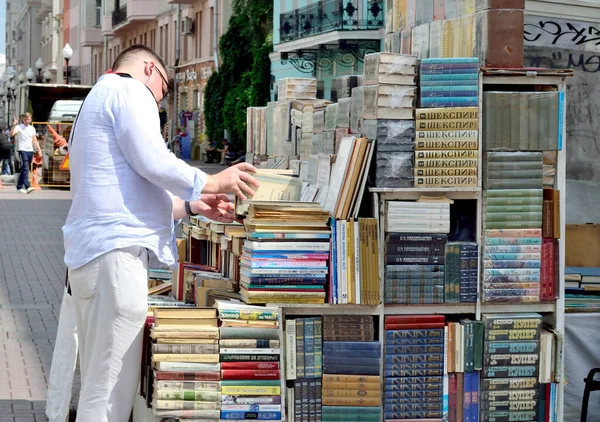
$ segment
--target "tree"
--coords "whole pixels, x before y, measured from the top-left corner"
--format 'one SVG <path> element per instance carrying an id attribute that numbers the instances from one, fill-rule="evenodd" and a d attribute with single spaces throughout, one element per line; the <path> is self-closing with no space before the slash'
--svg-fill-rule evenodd
<path id="1" fill-rule="evenodd" d="M 212 140 L 221 140 L 224 128 L 229 131 L 229 139 L 236 148 L 244 149 L 246 142 L 246 107 L 265 105 L 270 97 L 270 81 L 271 75 L 269 54 L 272 50 L 272 26 L 273 3 L 267 0 L 234 0 L 228 31 L 222 35 L 219 43 L 220 69 L 212 75 L 207 84 L 204 97 L 204 105 L 207 136 Z"/>

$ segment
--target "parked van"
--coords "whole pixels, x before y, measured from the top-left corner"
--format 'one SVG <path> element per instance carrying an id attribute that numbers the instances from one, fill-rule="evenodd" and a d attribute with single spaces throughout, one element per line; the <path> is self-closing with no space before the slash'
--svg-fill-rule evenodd
<path id="1" fill-rule="evenodd" d="M 50 112 L 48 120 L 50 122 L 74 122 L 74 121 L 78 114 L 84 100 L 57 100 L 53 105 Z"/>

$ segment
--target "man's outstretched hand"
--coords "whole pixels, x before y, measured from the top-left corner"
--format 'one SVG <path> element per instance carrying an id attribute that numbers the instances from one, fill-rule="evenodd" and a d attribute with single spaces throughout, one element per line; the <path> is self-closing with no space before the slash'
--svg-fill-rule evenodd
<path id="1" fill-rule="evenodd" d="M 251 197 L 255 194 L 255 190 L 259 187 L 259 183 L 251 174 L 256 173 L 256 168 L 248 163 L 241 163 L 225 170 L 215 175 L 208 176 L 207 182 L 204 188 L 204 192 L 216 194 L 232 193 L 242 200 L 246 200 L 248 196 Z"/>
<path id="2" fill-rule="evenodd" d="M 230 223 L 235 220 L 234 209 L 234 205 L 227 195 L 223 194 L 203 194 L 200 200 L 191 202 L 190 205 L 192 212 L 203 216 L 214 221 L 225 223 Z"/>

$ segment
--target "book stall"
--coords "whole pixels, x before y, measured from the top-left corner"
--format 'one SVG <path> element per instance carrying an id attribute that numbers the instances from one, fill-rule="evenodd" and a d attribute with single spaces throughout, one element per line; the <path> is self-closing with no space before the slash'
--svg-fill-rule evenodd
<path id="1" fill-rule="evenodd" d="M 169 293 L 150 296 L 143 362 L 143 375 L 133 420 L 283 420 L 292 422 L 471 421 L 498 422 L 563 421 L 564 364 L 565 176 L 565 99 L 567 70 L 492 69 L 498 53 L 486 48 L 475 58 L 438 52 L 441 57 L 382 52 L 365 55 L 363 74 L 338 78 L 335 102 L 316 98 L 316 80 L 309 78 L 280 79 L 277 102 L 247 109 L 247 160 L 257 164 L 260 186 L 252 200 L 236 202 L 236 212 L 244 223 L 222 224 L 195 217 L 183 225 L 179 266 L 173 271 L 151 273 Z M 484 26 L 496 21 L 486 8 L 477 11 L 489 15 Z M 412 29 L 413 44 L 420 30 Z M 480 43 L 489 38 L 482 29 Z"/>

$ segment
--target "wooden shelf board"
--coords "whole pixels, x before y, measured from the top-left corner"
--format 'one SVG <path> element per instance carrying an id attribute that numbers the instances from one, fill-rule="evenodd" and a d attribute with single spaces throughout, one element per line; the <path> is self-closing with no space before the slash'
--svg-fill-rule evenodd
<path id="1" fill-rule="evenodd" d="M 554 312 L 556 308 L 556 303 L 527 303 L 499 304 L 481 303 L 481 313 L 501 313 L 524 312 L 541 312 L 543 313 Z"/>
<path id="2" fill-rule="evenodd" d="M 404 315 L 417 314 L 415 315 L 438 314 L 474 314 L 476 309 L 475 304 L 438 304 L 416 305 L 384 305 L 384 315 L 393 315 L 395 314 Z"/>

